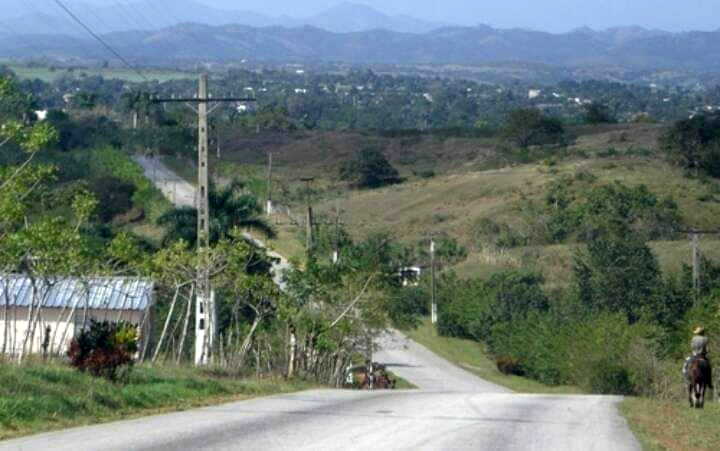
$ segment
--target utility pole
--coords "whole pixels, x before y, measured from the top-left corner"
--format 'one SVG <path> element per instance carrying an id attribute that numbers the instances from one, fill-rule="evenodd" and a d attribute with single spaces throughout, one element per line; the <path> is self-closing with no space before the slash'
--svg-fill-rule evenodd
<path id="1" fill-rule="evenodd" d="M 210 247 L 209 238 L 209 204 L 208 197 L 209 193 L 208 150 L 209 146 L 208 137 L 208 115 L 222 102 L 255 102 L 250 98 L 220 98 L 212 99 L 208 94 L 208 74 L 202 74 L 199 78 L 198 94 L 196 98 L 184 98 L 152 99 L 152 102 L 163 104 L 173 102 L 188 104 L 198 115 L 198 183 L 195 202 L 197 210 L 197 246 L 200 256 L 204 256 L 206 260 L 199 264 L 195 312 L 196 329 L 194 361 L 196 365 L 207 365 L 210 361 L 217 331 L 217 323 L 215 303 L 215 297 L 210 282 L 208 251 Z M 216 103 L 212 108 L 208 108 L 208 103 Z M 193 107 L 192 104 L 197 104 L 197 108 Z"/>
<path id="2" fill-rule="evenodd" d="M 340 239 L 339 235 L 340 231 L 340 213 L 339 202 L 336 198 L 335 211 L 335 226 L 334 247 L 332 260 L 333 264 L 337 264 L 339 260 L 340 251 L 339 246 L 340 248 Z"/>
<path id="3" fill-rule="evenodd" d="M 307 208 L 306 217 L 306 250 L 309 257 L 312 253 L 312 249 L 314 244 L 313 237 L 313 214 L 312 207 L 310 199 L 310 187 L 313 180 L 314 182 L 314 177 L 306 177 L 300 179 L 306 183 L 307 190 L 306 193 Z"/>
<path id="4" fill-rule="evenodd" d="M 436 324 L 438 319 L 437 310 L 436 287 L 435 255 L 435 243 L 434 238 L 431 237 L 430 244 L 431 270 L 431 323 Z"/>
<path id="5" fill-rule="evenodd" d="M 208 92 L 208 78 L 206 74 L 202 74 L 199 80 L 198 101 L 198 163 L 197 214 L 197 245 L 200 252 L 209 250 L 209 233 L 208 186 L 209 182 L 208 167 L 208 110 L 207 106 Z M 208 363 L 214 345 L 215 319 L 215 308 L 212 290 L 210 284 L 207 258 L 205 262 L 200 263 L 198 270 L 198 284 L 196 306 L 196 329 L 195 360 L 195 365 L 204 365 Z"/>
<path id="6" fill-rule="evenodd" d="M 699 239 L 701 235 L 716 235 L 720 234 L 720 230 L 705 230 L 691 229 L 689 230 L 682 230 L 679 232 L 688 233 L 691 242 L 692 270 L 692 280 L 694 293 L 696 303 L 700 295 L 702 274 L 701 262 L 701 255 Z"/>
<path id="7" fill-rule="evenodd" d="M 272 197 L 272 153 L 268 151 L 268 159 L 267 182 L 267 191 L 266 210 L 266 214 L 269 216 L 273 214 Z"/>

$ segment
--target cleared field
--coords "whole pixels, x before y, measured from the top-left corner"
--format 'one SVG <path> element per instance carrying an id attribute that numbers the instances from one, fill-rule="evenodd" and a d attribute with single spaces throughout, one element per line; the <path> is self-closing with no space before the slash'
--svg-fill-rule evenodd
<path id="1" fill-rule="evenodd" d="M 31 67 L 13 64 L 7 65 L 20 79 L 39 79 L 46 82 L 51 82 L 62 76 L 78 77 L 97 76 L 101 76 L 107 79 L 118 79 L 133 82 L 144 82 L 145 80 L 138 74 L 130 69 L 114 68 L 75 68 L 71 70 L 64 68 L 38 67 Z M 142 69 L 141 72 L 147 79 L 162 82 L 181 79 L 194 78 L 193 74 L 170 70 Z"/>

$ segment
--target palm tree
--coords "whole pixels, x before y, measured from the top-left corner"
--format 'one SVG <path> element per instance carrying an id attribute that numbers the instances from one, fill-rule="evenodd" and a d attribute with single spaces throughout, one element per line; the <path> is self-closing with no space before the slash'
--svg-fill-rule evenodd
<path id="1" fill-rule="evenodd" d="M 220 189 L 211 184 L 208 194 L 210 217 L 210 243 L 214 243 L 226 236 L 233 227 L 249 228 L 261 232 L 268 238 L 272 238 L 276 236 L 274 229 L 261 217 L 262 209 L 254 195 L 242 193 L 244 183 L 235 180 L 228 185 Z M 193 207 L 178 207 L 167 212 L 158 218 L 157 223 L 168 228 L 163 240 L 163 245 L 181 239 L 193 246 L 197 243 L 197 209 Z"/>

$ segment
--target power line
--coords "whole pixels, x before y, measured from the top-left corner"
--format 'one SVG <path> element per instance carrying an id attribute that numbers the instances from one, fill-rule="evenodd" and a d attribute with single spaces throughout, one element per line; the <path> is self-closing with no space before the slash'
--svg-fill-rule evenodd
<path id="1" fill-rule="evenodd" d="M 62 9 L 75 21 L 80 25 L 94 38 L 99 42 L 110 52 L 126 65 L 129 68 L 135 72 L 143 79 L 147 82 L 149 81 L 141 72 L 132 65 L 121 55 L 101 38 L 101 37 L 94 32 L 84 23 L 69 9 L 59 0 L 54 0 L 55 3 Z"/>

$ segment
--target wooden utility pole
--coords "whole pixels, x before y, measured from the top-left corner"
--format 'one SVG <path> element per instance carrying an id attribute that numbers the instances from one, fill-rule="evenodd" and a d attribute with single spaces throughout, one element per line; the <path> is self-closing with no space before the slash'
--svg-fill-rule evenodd
<path id="1" fill-rule="evenodd" d="M 438 318 L 437 311 L 436 288 L 436 282 L 435 259 L 435 243 L 434 238 L 431 238 L 430 243 L 431 270 L 431 323 L 436 325 Z"/>
<path id="2" fill-rule="evenodd" d="M 310 187 L 313 180 L 314 182 L 314 177 L 306 177 L 300 179 L 306 183 L 307 190 L 306 193 L 307 210 L 306 215 L 306 251 L 309 257 L 311 255 L 314 243 L 313 238 L 313 214 L 311 202 L 310 197 Z"/>
<path id="3" fill-rule="evenodd" d="M 198 113 L 198 183 L 195 202 L 197 210 L 197 248 L 201 256 L 207 257 L 207 251 L 210 247 L 209 238 L 209 171 L 208 150 L 209 146 L 208 137 L 208 115 L 222 102 L 255 102 L 250 98 L 211 98 L 208 94 L 208 77 L 206 73 L 199 76 L 198 94 L 196 98 L 151 99 L 155 103 L 164 103 L 174 102 L 187 104 Z M 195 310 L 196 328 L 195 353 L 194 359 L 196 365 L 204 365 L 209 363 L 212 357 L 212 352 L 217 331 L 217 323 L 214 293 L 210 284 L 209 269 L 209 264 L 207 260 L 198 264 L 198 278 Z M 214 107 L 208 109 L 208 103 L 215 103 Z M 191 105 L 197 104 L 197 109 Z"/>

